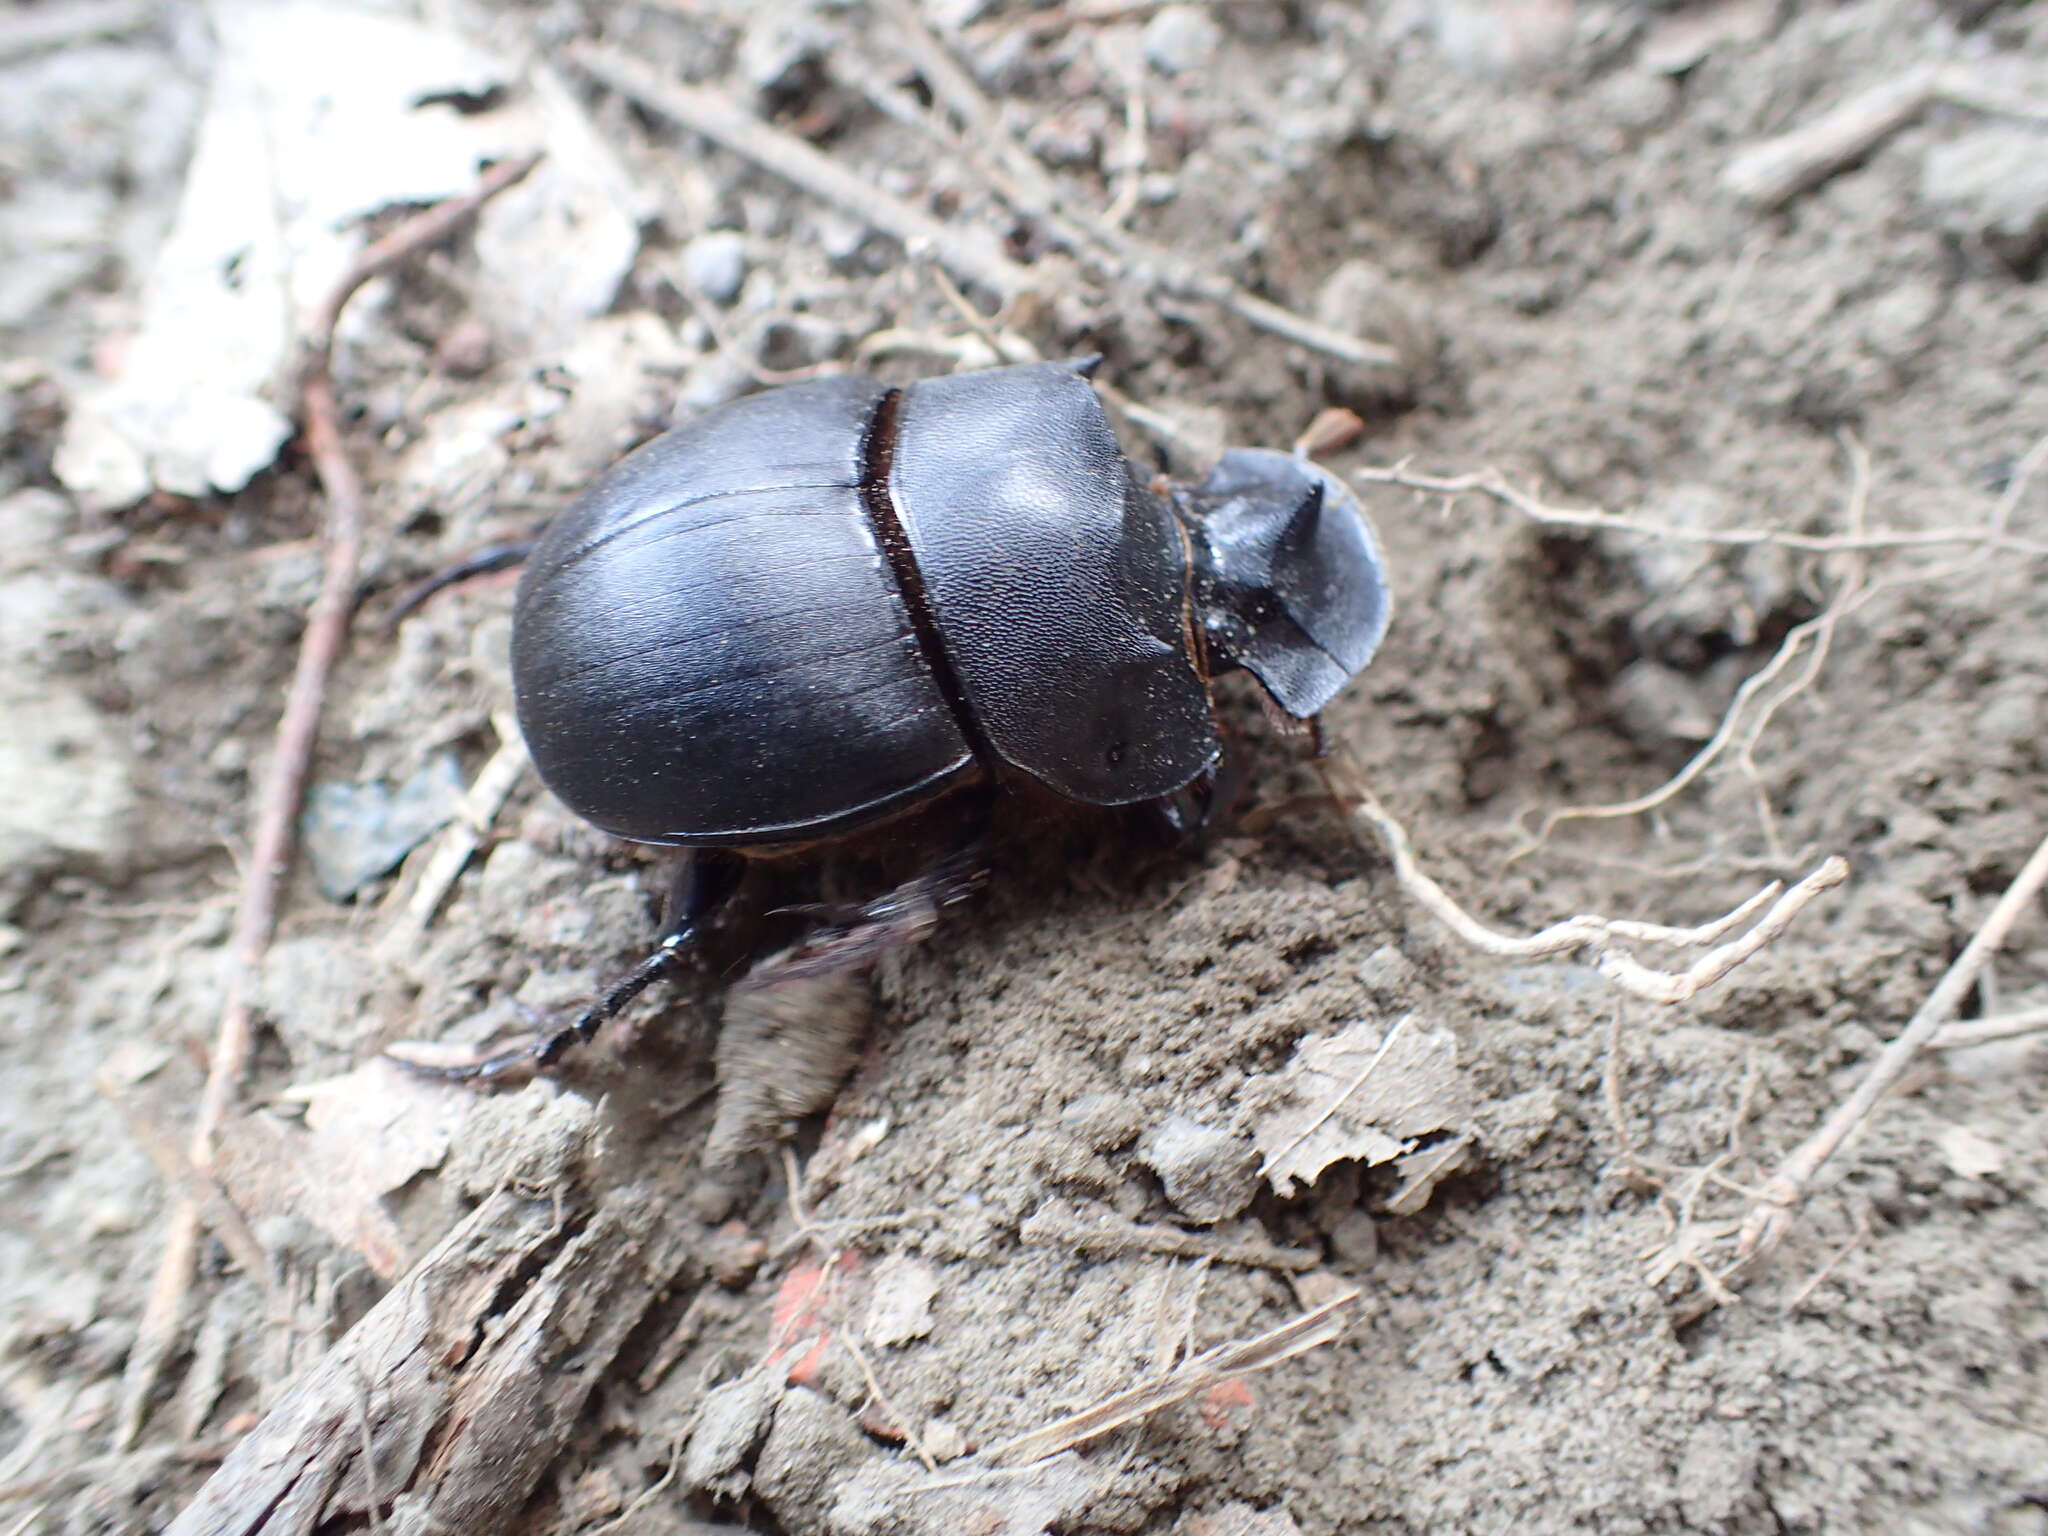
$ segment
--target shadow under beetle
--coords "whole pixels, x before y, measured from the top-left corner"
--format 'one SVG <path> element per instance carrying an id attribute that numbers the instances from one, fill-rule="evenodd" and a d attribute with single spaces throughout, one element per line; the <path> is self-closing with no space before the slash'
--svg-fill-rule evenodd
<path id="1" fill-rule="evenodd" d="M 1310 721 L 1375 652 L 1389 612 L 1383 562 L 1361 508 L 1340 482 L 1307 460 L 1271 450 L 1231 450 L 1199 485 L 1152 487 L 1128 463 L 1088 377 L 1093 359 L 998 368 L 895 387 L 842 375 L 744 397 L 657 438 L 617 463 L 549 527 L 530 558 L 516 598 L 512 661 L 518 720 L 541 779 L 578 815 L 619 838 L 689 849 L 654 952 L 573 1023 L 536 1042 L 442 1074 L 467 1079 L 551 1064 L 684 958 L 708 912 L 735 886 L 740 857 L 846 837 L 968 786 L 1035 785 L 1069 801 L 1108 807 L 1156 801 L 1174 826 L 1199 825 L 1221 756 L 1208 680 L 1243 667 L 1287 715 Z M 814 953 L 864 957 L 966 893 L 979 873 L 976 844 L 873 904 L 829 914 L 830 936 Z"/>

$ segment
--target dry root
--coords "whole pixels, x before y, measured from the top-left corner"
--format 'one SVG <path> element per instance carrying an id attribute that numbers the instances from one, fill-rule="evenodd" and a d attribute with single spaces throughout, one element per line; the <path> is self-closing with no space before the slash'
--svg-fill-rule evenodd
<path id="1" fill-rule="evenodd" d="M 1576 916 L 1521 938 L 1487 927 L 1463 908 L 1417 863 L 1406 829 L 1377 801 L 1356 764 L 1340 756 L 1329 759 L 1324 775 L 1334 797 L 1349 808 L 1354 819 L 1373 829 L 1388 852 L 1402 890 L 1473 949 L 1500 958 L 1534 960 L 1579 953 L 1610 983 L 1629 995 L 1664 1004 L 1682 1003 L 1719 980 L 1780 937 L 1817 896 L 1847 879 L 1847 861 L 1832 855 L 1789 890 L 1773 881 L 1725 916 L 1704 925 L 1687 928 L 1593 915 Z M 1684 949 L 1714 946 L 1683 970 L 1658 969 L 1643 963 L 1627 946 L 1634 944 Z"/>

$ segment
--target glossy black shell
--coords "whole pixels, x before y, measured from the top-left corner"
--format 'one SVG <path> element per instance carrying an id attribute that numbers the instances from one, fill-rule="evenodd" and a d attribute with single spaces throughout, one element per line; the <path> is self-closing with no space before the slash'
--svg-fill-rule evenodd
<path id="1" fill-rule="evenodd" d="M 769 845 L 845 835 L 1001 765 L 1071 800 L 1110 806 L 1160 797 L 1186 785 L 1216 759 L 1217 745 L 1194 649 L 1190 554 L 1171 507 L 1137 487 L 1092 387 L 1069 365 L 1035 364 L 922 382 L 898 391 L 856 377 L 819 380 L 743 398 L 668 433 L 621 461 L 552 524 L 528 565 L 514 615 L 513 675 L 521 727 L 543 780 L 577 813 L 607 831 L 640 842 L 692 845 Z"/>

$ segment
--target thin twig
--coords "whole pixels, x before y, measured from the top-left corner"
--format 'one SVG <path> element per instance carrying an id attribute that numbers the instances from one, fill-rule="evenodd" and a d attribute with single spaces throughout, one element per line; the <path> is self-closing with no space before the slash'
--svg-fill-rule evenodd
<path id="1" fill-rule="evenodd" d="M 189 1162 L 202 1175 L 212 1168 L 214 1143 L 245 1073 L 253 1043 L 252 983 L 274 930 L 327 683 L 343 644 L 354 605 L 364 520 L 362 487 L 341 441 L 340 418 L 330 367 L 336 323 L 345 305 L 365 282 L 454 233 L 488 200 L 525 177 L 540 158 L 532 155 L 493 166 L 473 191 L 414 216 L 366 249 L 331 292 L 315 316 L 301 387 L 305 437 L 327 504 L 322 582 L 308 617 L 262 788 L 229 947 L 226 993 L 192 1135 Z M 124 1450 L 136 1441 L 161 1367 L 174 1342 L 197 1251 L 202 1215 L 197 1202 L 179 1200 L 124 1376 L 114 1444 Z"/>
<path id="2" fill-rule="evenodd" d="M 1847 1259 L 1871 1234 L 1871 1226 L 1867 1209 L 1858 1209 L 1855 1232 L 1784 1304 L 1781 1311 L 1788 1315 L 1798 1310 L 1843 1261 Z"/>
<path id="3" fill-rule="evenodd" d="M 1188 1359 L 1179 1366 L 1083 1410 L 990 1448 L 980 1459 L 985 1467 L 1021 1466 L 1040 1461 L 1167 1408 L 1231 1379 L 1284 1362 L 1338 1338 L 1361 1293 L 1356 1289 L 1253 1338 L 1227 1342 Z"/>
<path id="4" fill-rule="evenodd" d="M 1047 1201 L 1020 1226 L 1019 1237 L 1026 1245 L 1059 1247 L 1081 1254 L 1116 1256 L 1138 1253 L 1190 1258 L 1287 1273 L 1305 1273 L 1323 1267 L 1323 1255 L 1316 1250 L 1287 1248 L 1261 1241 L 1233 1241 L 1207 1233 L 1193 1233 L 1171 1226 L 1138 1224 L 1116 1216 L 1090 1221 L 1058 1201 Z"/>
<path id="5" fill-rule="evenodd" d="M 1008 257 L 986 231 L 972 226 L 942 221 L 883 191 L 873 180 L 843 167 L 802 140 L 757 118 L 719 90 L 672 81 L 651 67 L 617 51 L 579 42 L 565 48 L 568 61 L 601 83 L 773 173 L 900 241 L 907 247 L 928 249 L 964 280 L 986 287 L 1008 301 L 1038 287 L 1039 275 Z"/>
<path id="6" fill-rule="evenodd" d="M 969 38 L 1014 35 L 1037 38 L 1081 26 L 1101 26 L 1150 15 L 1170 4 L 1182 4 L 1187 0 L 1096 0 L 1092 3 L 1065 5 L 1056 4 L 1040 10 L 1008 9 L 964 29 Z M 1193 0 L 1201 5 L 1224 4 L 1227 0 Z"/>
<path id="7" fill-rule="evenodd" d="M 1408 895 L 1473 949 L 1504 959 L 1542 959 L 1581 952 L 1599 974 L 1626 993 L 1668 1005 L 1691 999 L 1780 937 L 1819 894 L 1847 880 L 1847 861 L 1832 855 L 1788 891 L 1774 881 L 1718 920 L 1690 929 L 1593 915 L 1573 917 L 1520 938 L 1491 929 L 1463 909 L 1417 863 L 1406 829 L 1377 801 L 1356 764 L 1335 755 L 1320 766 L 1334 798 L 1350 807 L 1353 820 L 1371 828 L 1389 853 L 1397 879 Z M 1621 947 L 1625 941 L 1691 949 L 1716 945 L 1683 971 L 1651 969 Z M 1736 939 L 1720 941 L 1750 923 Z"/>
<path id="8" fill-rule="evenodd" d="M 591 1532 L 589 1536 L 610 1536 L 614 1533 L 628 1533 L 639 1528 L 638 1521 L 641 1513 L 673 1483 L 680 1470 L 684 1450 L 691 1436 L 686 1429 L 671 1440 L 666 1469 L 660 1479 L 639 1493 L 619 1515 Z"/>
<path id="9" fill-rule="evenodd" d="M 900 1409 L 886 1392 L 872 1363 L 849 1324 L 840 1328 L 834 1339 L 855 1363 L 873 1402 L 901 1434 L 906 1444 L 928 1472 L 937 1472 L 937 1463 L 924 1444 L 908 1415 Z"/>
<path id="10" fill-rule="evenodd" d="M 1917 118 L 1938 96 L 1944 65 L 1924 65 L 1867 90 L 1816 119 L 1786 133 L 1744 149 L 1725 165 L 1720 179 L 1723 187 L 1761 210 L 1771 211 L 1863 158 L 1887 138 Z"/>
<path id="11" fill-rule="evenodd" d="M 1968 944 L 1897 1037 L 1884 1050 L 1856 1088 L 1811 1137 L 1794 1150 L 1763 1185 L 1760 1198 L 1745 1217 L 1738 1237 L 1735 1262 L 1722 1278 L 1729 1281 L 1752 1270 L 1785 1239 L 1817 1174 L 1853 1131 L 1864 1122 L 1961 1005 L 1981 971 L 2048 881 L 2048 837 L 2043 838 Z"/>
<path id="12" fill-rule="evenodd" d="M 403 884 L 393 888 L 392 898 L 404 900 L 403 914 L 384 935 L 380 948 L 409 949 L 423 936 L 456 880 L 490 834 L 496 818 L 523 775 L 529 760 L 515 721 L 508 715 L 493 715 L 493 728 L 499 739 L 499 747 L 467 789 L 454 821 L 442 832 L 409 894 L 403 894 Z"/>
<path id="13" fill-rule="evenodd" d="M 1923 65 L 1870 88 L 1806 124 L 1741 151 L 1723 168 L 1721 185 L 1763 212 L 1773 210 L 1857 163 L 1937 102 L 2037 123 L 2048 123 L 2048 102 L 2010 97 L 1982 84 L 1973 72 L 1944 61 Z"/>
<path id="14" fill-rule="evenodd" d="M 2048 1031 L 2048 1007 L 2037 1007 L 1944 1026 L 1930 1039 L 1929 1046 L 1936 1049 L 1956 1049 Z"/>
<path id="15" fill-rule="evenodd" d="M 41 51 L 53 50 L 132 31 L 150 23 L 153 8 L 142 0 L 75 0 L 69 4 L 57 4 L 28 8 L 9 7 L 0 23 L 0 62 L 7 62 Z"/>
<path id="16" fill-rule="evenodd" d="M 1735 766 L 1750 785 L 1767 852 L 1773 859 L 1782 860 L 1783 853 L 1776 827 L 1776 816 L 1754 754 L 1775 715 L 1793 699 L 1813 687 L 1823 671 L 1841 620 L 1861 605 L 1869 563 L 1867 552 L 1852 552 L 1841 558 L 1846 571 L 1834 596 L 1812 623 L 1813 641 L 1802 669 L 1786 686 L 1761 701 L 1734 751 Z M 1850 534 L 1865 532 L 1873 477 L 1869 453 L 1855 435 L 1844 430 L 1840 438 L 1850 462 L 1851 484 L 1844 520 Z"/>

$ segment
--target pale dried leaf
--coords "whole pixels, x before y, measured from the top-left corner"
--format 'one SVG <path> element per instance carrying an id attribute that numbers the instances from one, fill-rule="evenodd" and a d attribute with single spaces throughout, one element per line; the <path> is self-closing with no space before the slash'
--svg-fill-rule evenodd
<path id="1" fill-rule="evenodd" d="M 242 1117 L 224 1129 L 219 1175 L 239 1207 L 253 1218 L 290 1213 L 306 1218 L 364 1258 L 376 1273 L 390 1279 L 405 1269 L 412 1255 L 382 1197 L 444 1160 L 456 1129 L 478 1101 L 454 1086 L 425 1081 L 378 1057 L 352 1073 L 286 1090 L 283 1096 L 308 1105 L 303 1129 L 262 1113 Z"/>
<path id="2" fill-rule="evenodd" d="M 237 491 L 272 461 L 292 430 L 281 404 L 293 386 L 294 347 L 310 318 L 363 248 L 365 217 L 394 206 L 430 204 L 471 188 L 479 164 L 543 148 L 548 158 L 520 187 L 485 210 L 474 235 L 476 311 L 503 344 L 547 353 L 569 344 L 583 324 L 609 307 L 638 249 L 639 212 L 629 176 L 553 75 L 431 23 L 337 0 L 215 0 L 205 8 L 217 44 L 206 112 L 196 132 L 174 224 L 155 257 L 117 375 L 78 392 L 56 455 L 56 473 L 76 497 L 95 508 L 123 507 L 155 489 L 196 497 Z M 359 304 L 344 333 L 376 321 Z"/>
<path id="3" fill-rule="evenodd" d="M 1946 1128 L 1935 1137 L 1936 1145 L 1950 1170 L 1963 1178 L 1978 1179 L 1998 1174 L 2004 1168 L 2006 1157 L 2004 1149 L 1992 1140 L 1965 1126 L 1955 1125 Z"/>
<path id="4" fill-rule="evenodd" d="M 933 1325 L 932 1304 L 939 1290 L 939 1276 L 930 1264 L 912 1255 L 892 1255 L 876 1267 L 873 1275 L 864 1331 L 868 1342 L 883 1346 L 901 1345 L 930 1334 Z"/>
<path id="5" fill-rule="evenodd" d="M 1392 1216 L 1415 1215 L 1425 1208 L 1439 1183 L 1469 1167 L 1473 1154 L 1473 1139 L 1470 1134 L 1461 1133 L 1443 1141 L 1419 1147 L 1394 1159 L 1394 1171 L 1402 1182 L 1380 1209 Z"/>
<path id="6" fill-rule="evenodd" d="M 316 1151 L 330 1171 L 343 1172 L 353 1184 L 378 1196 L 396 1190 L 423 1171 L 438 1166 L 445 1157 L 455 1128 L 475 1101 L 464 1091 L 414 1075 L 380 1056 L 347 1074 L 286 1091 L 307 1105 L 306 1119 Z"/>
<path id="7" fill-rule="evenodd" d="M 1283 1197 L 1313 1183 L 1332 1163 L 1349 1160 L 1375 1166 L 1414 1151 L 1419 1138 L 1439 1131 L 1460 1131 L 1472 1112 L 1473 1095 L 1457 1063 L 1456 1040 L 1449 1030 L 1418 1029 L 1409 1015 L 1386 1027 L 1360 1022 L 1335 1035 L 1303 1039 L 1287 1067 L 1273 1077 L 1283 1091 L 1270 1099 L 1276 1105 L 1253 1124 L 1253 1137 L 1263 1159 L 1264 1176 Z"/>

